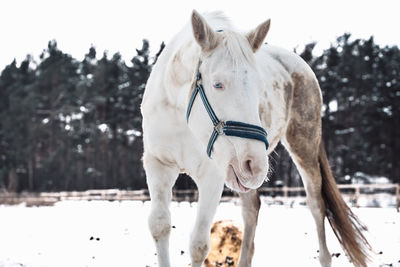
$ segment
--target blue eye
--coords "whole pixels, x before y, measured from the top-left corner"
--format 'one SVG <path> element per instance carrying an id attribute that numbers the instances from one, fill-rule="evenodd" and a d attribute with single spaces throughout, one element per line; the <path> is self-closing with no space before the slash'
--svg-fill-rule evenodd
<path id="1" fill-rule="evenodd" d="M 213 85 L 214 88 L 219 89 L 223 89 L 224 87 L 224 85 L 222 83 L 218 82 L 214 82 Z"/>

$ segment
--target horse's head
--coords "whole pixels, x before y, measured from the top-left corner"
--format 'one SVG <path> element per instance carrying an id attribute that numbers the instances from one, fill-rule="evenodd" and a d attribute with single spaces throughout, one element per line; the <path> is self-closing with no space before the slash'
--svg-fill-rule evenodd
<path id="1" fill-rule="evenodd" d="M 258 71 L 254 54 L 262 44 L 269 29 L 270 21 L 268 20 L 246 35 L 225 29 L 221 31 L 216 31 L 212 29 L 201 15 L 193 10 L 192 19 L 192 25 L 194 37 L 201 49 L 199 73 L 201 73 L 201 84 L 212 108 L 220 121 L 235 121 L 261 127 L 259 112 L 259 92 L 261 92 L 262 80 Z M 226 185 L 235 191 L 242 192 L 258 188 L 265 180 L 268 170 L 268 159 L 265 142 L 254 139 L 223 135 L 218 137 L 213 146 L 211 157 L 217 164 L 226 177 Z M 198 98 L 194 103 L 190 114 L 189 127 L 201 141 L 205 151 L 208 144 L 214 128 L 213 122 L 208 114 L 202 101 Z"/>

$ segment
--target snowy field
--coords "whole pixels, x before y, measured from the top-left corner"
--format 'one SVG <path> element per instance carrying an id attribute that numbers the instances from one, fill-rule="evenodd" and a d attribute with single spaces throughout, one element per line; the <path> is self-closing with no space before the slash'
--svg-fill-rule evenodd
<path id="1" fill-rule="evenodd" d="M 96 201 L 64 201 L 50 207 L 0 206 L 0 267 L 56 267 L 113 266 L 152 267 L 157 266 L 154 246 L 147 227 L 147 219 L 150 203 L 131 201 L 116 202 Z M 317 253 L 318 247 L 314 224 L 310 213 L 306 207 L 289 208 L 284 206 L 268 206 L 263 204 L 261 208 L 256 240 L 256 249 L 252 267 L 318 266 Z M 370 266 L 400 266 L 400 214 L 393 208 L 359 208 L 353 210 L 369 228 L 368 238 L 376 253 Z M 171 233 L 171 254 L 172 266 L 189 266 L 188 243 L 189 234 L 194 221 L 196 204 L 182 203 L 171 203 L 173 229 Z M 241 223 L 240 206 L 230 203 L 221 203 L 214 221 L 228 219 Z M 332 266 L 351 266 L 330 229 L 327 234 L 328 244 L 331 253 L 340 253 L 339 257 L 334 257 Z"/>

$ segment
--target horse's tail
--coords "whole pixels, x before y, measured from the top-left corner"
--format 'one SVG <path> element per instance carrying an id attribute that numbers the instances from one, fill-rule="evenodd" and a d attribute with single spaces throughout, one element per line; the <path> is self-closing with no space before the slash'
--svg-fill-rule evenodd
<path id="1" fill-rule="evenodd" d="M 347 205 L 343 199 L 333 176 L 322 140 L 321 142 L 319 152 L 319 157 L 320 170 L 322 178 L 322 196 L 324 200 L 326 208 L 326 215 L 333 230 L 341 245 L 354 265 L 365 267 L 369 259 L 368 252 L 372 249 L 362 232 L 367 230 L 367 227 L 361 223 L 357 217 Z"/>

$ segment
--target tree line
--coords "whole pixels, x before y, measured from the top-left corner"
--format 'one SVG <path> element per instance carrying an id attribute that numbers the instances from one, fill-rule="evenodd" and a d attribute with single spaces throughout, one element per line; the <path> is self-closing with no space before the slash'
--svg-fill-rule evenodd
<path id="1" fill-rule="evenodd" d="M 0 76 L 0 189 L 11 191 L 46 191 L 100 189 L 105 188 L 138 189 L 147 188 L 141 160 L 143 152 L 140 105 L 147 80 L 153 65 L 164 47 L 163 43 L 155 56 L 150 56 L 150 44 L 145 39 L 141 48 L 136 50 L 136 54 L 127 64 L 118 52 L 110 57 L 106 52 L 99 58 L 95 47 L 90 47 L 83 59 L 78 60 L 60 50 L 54 40 L 50 42 L 37 61 L 28 55 L 19 66 L 15 60 L 4 68 Z M 344 34 L 319 56 L 312 54 L 316 43 L 310 43 L 299 53 L 315 72 L 322 88 L 324 100 L 323 117 L 323 136 L 334 172 L 340 182 L 346 182 L 358 172 L 388 177 L 394 182 L 400 183 L 400 167 L 396 157 L 400 152 L 399 136 L 400 122 L 400 53 L 397 46 L 379 47 L 372 38 L 351 40 L 350 35 Z M 287 153 L 280 145 L 271 159 L 273 171 L 270 176 L 270 185 L 280 181 L 289 186 L 300 183 L 298 174 Z M 195 184 L 183 175 L 177 182 L 177 188 L 193 188 Z"/>
<path id="2" fill-rule="evenodd" d="M 339 183 L 351 183 L 354 176 L 380 176 L 387 177 L 392 183 L 400 183 L 400 162 L 398 157 L 400 150 L 400 52 L 398 46 L 386 46 L 382 47 L 376 44 L 373 37 L 366 40 L 362 39 L 351 40 L 351 34 L 344 34 L 336 39 L 334 43 L 319 56 L 313 56 L 313 50 L 316 43 L 307 44 L 300 55 L 311 67 L 317 76 L 323 94 L 323 138 L 329 159 L 336 178 Z M 283 180 L 286 185 L 300 185 L 299 176 L 283 147 L 278 147 L 278 160 L 272 160 L 276 170 L 270 181 Z"/>

